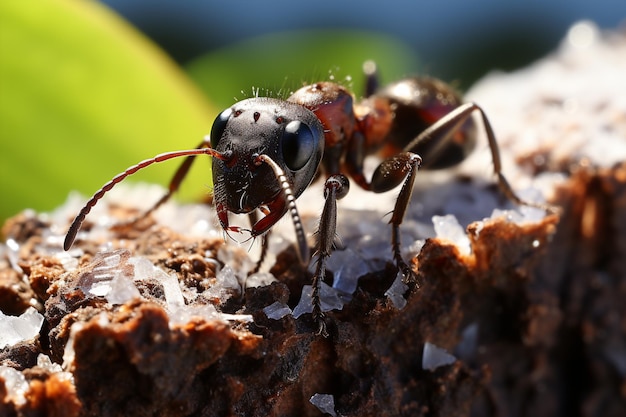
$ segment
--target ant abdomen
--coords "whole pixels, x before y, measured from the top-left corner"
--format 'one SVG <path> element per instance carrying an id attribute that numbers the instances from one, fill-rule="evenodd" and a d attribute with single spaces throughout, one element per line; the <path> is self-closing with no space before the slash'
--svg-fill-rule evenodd
<path id="1" fill-rule="evenodd" d="M 476 143 L 476 126 L 472 118 L 463 121 L 458 128 L 434 131 L 430 138 L 424 138 L 414 146 L 408 146 L 415 138 L 436 122 L 463 104 L 462 97 L 451 86 L 437 79 L 426 77 L 413 77 L 396 82 L 386 86 L 367 99 L 373 108 L 387 107 L 392 115 L 392 121 L 389 125 L 385 136 L 382 140 L 379 153 L 384 159 L 408 148 L 423 158 L 421 169 L 443 169 L 459 164 L 473 151 Z"/>

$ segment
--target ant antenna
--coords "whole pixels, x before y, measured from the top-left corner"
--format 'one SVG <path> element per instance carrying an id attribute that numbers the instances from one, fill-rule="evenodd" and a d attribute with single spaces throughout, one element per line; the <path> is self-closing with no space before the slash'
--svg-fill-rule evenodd
<path id="1" fill-rule="evenodd" d="M 195 149 L 169 152 L 160 154 L 152 158 L 144 160 L 128 168 L 121 173 L 117 175 L 107 183 L 91 197 L 75 218 L 69 228 L 63 246 L 66 251 L 70 249 L 83 222 L 90 211 L 102 197 L 116 185 L 129 176 L 150 165 L 171 159 L 185 156 L 202 155 L 209 155 L 223 160 L 227 159 L 230 155 L 225 155 L 211 148 L 201 148 Z"/>
<path id="2" fill-rule="evenodd" d="M 300 259 L 303 264 L 308 262 L 310 257 L 308 245 L 305 232 L 295 202 L 296 198 L 294 196 L 291 185 L 280 166 L 267 155 L 261 154 L 262 155 L 257 155 L 255 161 L 259 163 L 264 162 L 270 166 L 274 172 L 277 179 L 280 183 L 287 201 L 288 210 L 291 216 L 293 222 L 298 243 L 299 250 L 298 252 Z"/>

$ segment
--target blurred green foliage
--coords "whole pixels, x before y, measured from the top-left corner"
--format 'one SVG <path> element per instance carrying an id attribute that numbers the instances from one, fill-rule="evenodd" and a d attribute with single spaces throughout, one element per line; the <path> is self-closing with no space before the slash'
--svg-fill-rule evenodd
<path id="1" fill-rule="evenodd" d="M 200 57 L 186 65 L 187 71 L 208 96 L 221 107 L 230 106 L 234 101 L 258 95 L 266 95 L 283 98 L 304 85 L 317 81 L 334 80 L 351 89 L 357 97 L 361 96 L 365 81 L 362 69 L 364 61 L 371 60 L 377 62 L 382 83 L 389 82 L 416 72 L 417 62 L 415 55 L 409 46 L 385 35 L 367 32 L 338 30 L 315 31 L 283 32 L 261 36 L 220 49 Z"/>
<path id="2" fill-rule="evenodd" d="M 305 82 L 334 79 L 350 85 L 349 77 L 358 92 L 362 83 L 361 66 L 364 60 L 373 59 L 386 64 L 380 68 L 388 81 L 415 70 L 415 58 L 408 47 L 385 36 L 356 32 L 308 32 L 271 35 L 211 52 L 188 65 L 189 76 L 159 49 L 120 18 L 97 2 L 40 0 L 35 6 L 29 2 L 6 1 L 0 3 L 0 203 L 0 222 L 24 209 L 50 210 L 62 203 L 73 189 L 89 195 L 116 174 L 131 165 L 165 151 L 194 148 L 208 132 L 218 109 L 232 104 L 235 100 L 253 96 L 253 87 L 261 88 L 260 94 L 282 97 Z M 210 189 L 210 164 L 199 161 L 181 191 L 185 198 L 199 198 Z M 137 174 L 134 178 L 166 185 L 177 165 L 173 162 L 149 168 Z"/>
<path id="3" fill-rule="evenodd" d="M 140 160 L 167 149 L 195 146 L 210 128 L 215 112 L 178 67 L 150 42 L 98 3 L 87 1 L 48 1 L 29 2 L 7 1 L 0 3 L 0 144 L 0 192 L 2 199 L 0 215 L 3 219 L 26 208 L 49 210 L 63 202 L 72 189 L 89 194 L 119 171 Z M 168 170 L 158 169 L 145 172 L 150 180 L 166 183 L 170 174 Z"/>

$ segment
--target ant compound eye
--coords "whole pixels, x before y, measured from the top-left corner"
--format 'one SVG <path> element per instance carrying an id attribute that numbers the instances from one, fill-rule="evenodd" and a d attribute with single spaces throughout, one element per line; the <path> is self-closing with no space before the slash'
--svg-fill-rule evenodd
<path id="1" fill-rule="evenodd" d="M 286 125 L 282 140 L 282 148 L 283 158 L 288 168 L 294 171 L 298 170 L 304 167 L 316 150 L 316 146 L 317 140 L 314 134 L 308 125 L 298 121 L 291 121 Z"/>
<path id="2" fill-rule="evenodd" d="M 233 112 L 231 108 L 230 108 L 223 111 L 218 115 L 213 124 L 210 135 L 210 143 L 212 148 L 215 150 L 219 141 L 223 135 L 227 124 Z"/>

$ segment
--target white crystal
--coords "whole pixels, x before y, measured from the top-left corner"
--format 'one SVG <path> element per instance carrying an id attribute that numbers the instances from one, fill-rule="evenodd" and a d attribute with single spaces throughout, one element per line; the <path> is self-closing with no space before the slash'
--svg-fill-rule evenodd
<path id="1" fill-rule="evenodd" d="M 234 268 L 235 272 L 242 276 L 246 276 L 248 272 L 254 269 L 255 263 L 241 248 L 231 245 L 227 245 L 220 247 L 217 253 L 217 259 L 225 265 L 229 265 Z"/>
<path id="2" fill-rule="evenodd" d="M 195 318 L 199 318 L 208 321 L 220 320 L 220 314 L 212 304 L 199 304 L 191 306 L 176 306 L 173 310 L 169 311 L 170 325 L 187 323 Z"/>
<path id="3" fill-rule="evenodd" d="M 309 399 L 310 403 L 317 407 L 320 411 L 333 417 L 337 416 L 335 409 L 334 399 L 333 395 L 329 394 L 324 394 L 316 393 Z"/>
<path id="4" fill-rule="evenodd" d="M 156 274 L 155 269 L 156 269 L 152 262 L 148 259 L 140 256 L 136 256 L 129 259 L 128 262 L 129 264 L 133 265 L 134 274 L 133 276 L 134 280 L 145 280 L 153 278 Z"/>
<path id="5" fill-rule="evenodd" d="M 251 288 L 265 286 L 269 285 L 273 282 L 277 281 L 275 277 L 271 273 L 267 272 L 258 272 L 248 276 L 245 281 L 245 288 Z"/>
<path id="6" fill-rule="evenodd" d="M 26 403 L 25 393 L 29 390 L 29 385 L 22 373 L 11 367 L 0 365 L 0 376 L 4 381 L 7 393 L 7 399 L 17 406 L 22 405 Z"/>
<path id="7" fill-rule="evenodd" d="M 459 357 L 463 359 L 468 360 L 474 357 L 476 353 L 478 346 L 479 326 L 477 322 L 475 322 L 470 324 L 464 328 L 461 334 L 461 339 L 457 345 L 455 349 L 455 354 Z"/>
<path id="8" fill-rule="evenodd" d="M 81 278 L 81 288 L 86 295 L 91 295 L 97 297 L 105 297 L 110 304 L 122 304 L 141 295 L 140 294 L 131 277 L 135 275 L 136 270 L 134 262 L 134 258 L 130 258 L 130 253 L 127 249 L 114 250 L 116 251 L 102 252 L 98 253 L 90 265 L 94 267 L 92 270 L 83 274 Z M 133 268 L 126 268 L 130 264 Z"/>
<path id="9" fill-rule="evenodd" d="M 37 358 L 37 366 L 46 370 L 51 373 L 63 372 L 62 371 L 62 367 L 58 364 L 51 361 L 50 357 L 42 353 L 40 353 Z"/>
<path id="10" fill-rule="evenodd" d="M 12 346 L 20 342 L 32 339 L 38 335 L 45 318 L 33 307 L 29 307 L 26 311 L 19 316 L 14 316 L 6 315 L 0 310 L 0 349 L 8 346 Z"/>
<path id="11" fill-rule="evenodd" d="M 218 286 L 224 289 L 231 290 L 235 290 L 238 294 L 241 290 L 241 286 L 235 272 L 229 265 L 226 265 L 216 273 L 216 278 Z"/>
<path id="12" fill-rule="evenodd" d="M 238 314 L 220 313 L 220 318 L 224 320 L 232 321 L 236 321 L 244 323 L 249 323 L 253 321 L 253 319 L 252 315 L 248 314 Z"/>
<path id="13" fill-rule="evenodd" d="M 386 291 L 384 295 L 388 297 L 396 309 L 401 309 L 405 307 L 407 302 L 404 296 L 409 287 L 404 283 L 403 278 L 403 274 L 400 272 L 398 272 L 395 279 L 390 288 Z"/>
<path id="14" fill-rule="evenodd" d="M 163 287 L 166 302 L 168 311 L 174 311 L 178 308 L 185 305 L 184 298 L 179 283 L 178 279 L 175 273 L 169 274 L 155 267 L 157 277 L 156 277 Z"/>
<path id="15" fill-rule="evenodd" d="M 120 272 L 118 272 L 110 283 L 110 290 L 106 297 L 108 302 L 114 305 L 119 304 L 123 304 L 135 298 L 140 297 L 140 292 L 129 277 Z"/>
<path id="16" fill-rule="evenodd" d="M 321 308 L 322 312 L 333 310 L 342 310 L 344 303 L 340 297 L 339 293 L 334 289 L 323 282 L 321 282 L 320 294 Z M 297 318 L 303 314 L 311 313 L 313 308 L 311 296 L 312 294 L 312 285 L 305 285 L 302 290 L 301 298 L 298 304 L 293 311 L 293 316 Z"/>
<path id="17" fill-rule="evenodd" d="M 58 260 L 66 271 L 72 271 L 78 268 L 79 263 L 78 262 L 78 258 L 73 256 L 67 251 L 62 251 L 55 253 L 54 257 Z"/>
<path id="18" fill-rule="evenodd" d="M 466 255 L 471 252 L 470 242 L 464 229 L 463 229 L 454 215 L 446 215 L 444 216 L 433 216 L 432 219 L 435 231 L 437 237 L 449 240 L 455 244 L 458 248 L 460 253 Z"/>
<path id="19" fill-rule="evenodd" d="M 365 261 L 360 255 L 350 248 L 343 250 L 334 251 L 326 263 L 326 267 L 334 273 L 333 288 L 347 294 L 353 294 L 358 286 L 358 278 L 368 273 L 370 269 Z"/>
<path id="20" fill-rule="evenodd" d="M 277 301 L 272 304 L 264 308 L 263 311 L 269 319 L 278 320 L 287 315 L 292 313 L 291 309 L 285 304 Z"/>
<path id="21" fill-rule="evenodd" d="M 456 357 L 447 352 L 445 349 L 438 347 L 430 342 L 426 342 L 423 349 L 422 368 L 426 370 L 433 371 L 439 367 L 448 365 L 452 364 L 456 361 Z"/>

